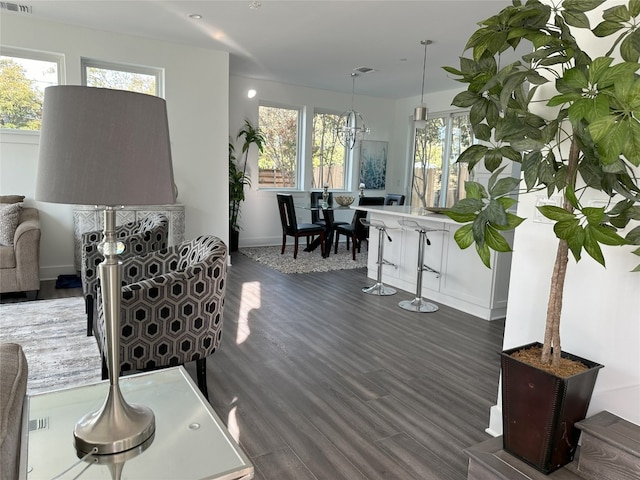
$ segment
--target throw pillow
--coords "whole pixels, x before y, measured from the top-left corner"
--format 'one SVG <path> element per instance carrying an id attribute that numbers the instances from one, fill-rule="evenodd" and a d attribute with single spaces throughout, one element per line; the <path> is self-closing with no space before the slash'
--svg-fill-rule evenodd
<path id="1" fill-rule="evenodd" d="M 0 204 L 11 204 L 23 202 L 25 196 L 21 195 L 3 195 L 1 196 L 0 197 Z"/>
<path id="2" fill-rule="evenodd" d="M 13 244 L 14 236 L 19 220 L 22 204 L 23 203 L 13 203 L 9 204 L 0 204 L 0 245 L 5 246 L 12 246 Z"/>

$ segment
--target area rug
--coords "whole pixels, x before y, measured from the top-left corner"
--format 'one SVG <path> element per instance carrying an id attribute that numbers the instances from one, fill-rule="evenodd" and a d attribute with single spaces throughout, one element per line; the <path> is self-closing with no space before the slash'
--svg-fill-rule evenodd
<path id="1" fill-rule="evenodd" d="M 79 297 L 4 304 L 0 305 L 0 342 L 11 342 L 21 344 L 28 362 L 28 374 L 27 393 L 31 394 L 85 384 L 101 380 L 101 360 L 95 337 L 86 337 L 86 318 L 83 298 Z"/>
<path id="2" fill-rule="evenodd" d="M 351 251 L 346 251 L 345 247 L 341 245 L 338 255 L 331 253 L 327 258 L 323 258 L 319 251 L 305 252 L 301 247 L 298 252 L 297 258 L 293 260 L 293 246 L 287 246 L 284 254 L 280 254 L 281 246 L 253 247 L 242 248 L 238 251 L 246 256 L 282 273 L 288 274 L 318 272 L 324 272 L 347 269 L 365 268 L 367 264 L 367 254 L 365 250 L 356 255 L 356 261 L 353 260 Z"/>

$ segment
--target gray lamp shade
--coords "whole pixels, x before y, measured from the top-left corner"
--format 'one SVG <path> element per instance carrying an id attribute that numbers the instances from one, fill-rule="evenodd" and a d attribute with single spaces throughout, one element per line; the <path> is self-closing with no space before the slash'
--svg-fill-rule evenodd
<path id="1" fill-rule="evenodd" d="M 36 200 L 57 203 L 107 206 L 130 205 L 149 205 L 175 203 L 174 183 L 165 99 L 158 97 L 126 91 L 79 86 L 53 86 L 45 89 L 35 196 Z"/>

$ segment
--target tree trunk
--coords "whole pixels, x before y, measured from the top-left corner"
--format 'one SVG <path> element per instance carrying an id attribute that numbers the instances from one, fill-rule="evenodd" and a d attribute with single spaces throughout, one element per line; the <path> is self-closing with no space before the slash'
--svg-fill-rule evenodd
<path id="1" fill-rule="evenodd" d="M 569 250 L 566 240 L 559 240 L 553 272 L 550 285 L 549 296 L 541 361 L 545 364 L 551 363 L 555 366 L 559 366 L 561 355 L 560 328 L 560 322 L 562 310 L 563 297 Z M 567 186 L 575 191 L 578 164 L 580 155 L 580 150 L 574 135 L 571 145 L 567 165 Z M 572 213 L 574 208 L 565 195 L 563 199 L 563 208 Z"/>
<path id="2" fill-rule="evenodd" d="M 566 240 L 560 240 L 558 245 L 554 267 L 550 287 L 544 338 L 542 353 L 542 363 L 547 364 L 552 362 L 554 366 L 558 366 L 560 361 L 561 348 L 560 335 L 560 321 L 563 299 L 563 294 L 568 258 L 568 246 Z"/>

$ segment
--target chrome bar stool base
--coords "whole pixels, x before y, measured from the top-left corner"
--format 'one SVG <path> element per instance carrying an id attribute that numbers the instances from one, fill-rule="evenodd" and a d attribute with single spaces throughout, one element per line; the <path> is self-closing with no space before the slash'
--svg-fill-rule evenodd
<path id="1" fill-rule="evenodd" d="M 370 295 L 387 296 L 396 294 L 398 292 L 393 288 L 385 285 L 381 282 L 379 282 L 370 287 L 366 287 L 362 288 L 362 292 Z"/>
<path id="2" fill-rule="evenodd" d="M 430 302 L 426 301 L 421 297 L 410 300 L 405 300 L 398 303 L 399 307 L 405 310 L 414 312 L 425 313 L 430 313 L 435 312 L 439 310 L 438 306 Z"/>
<path id="3" fill-rule="evenodd" d="M 394 288 L 384 285 L 382 281 L 382 269 L 383 265 L 387 265 L 392 266 L 397 269 L 397 265 L 383 259 L 384 239 L 385 234 L 390 242 L 391 238 L 386 231 L 388 227 L 382 221 L 368 222 L 362 219 L 361 218 L 361 223 L 366 226 L 378 229 L 378 241 L 377 264 L 377 274 L 376 283 L 369 287 L 362 288 L 362 292 L 366 294 L 381 296 L 387 296 L 396 294 L 398 292 Z"/>
<path id="4" fill-rule="evenodd" d="M 439 307 L 435 304 L 427 301 L 422 297 L 422 276 L 425 271 L 435 274 L 437 278 L 440 277 L 440 272 L 424 264 L 424 250 L 425 244 L 430 246 L 430 241 L 427 236 L 427 232 L 436 231 L 445 231 L 441 229 L 429 229 L 414 221 L 405 219 L 402 223 L 406 226 L 414 228 L 419 234 L 419 239 L 417 265 L 417 274 L 415 298 L 412 300 L 406 300 L 399 302 L 398 306 L 405 310 L 420 313 L 432 313 L 438 311 Z"/>

